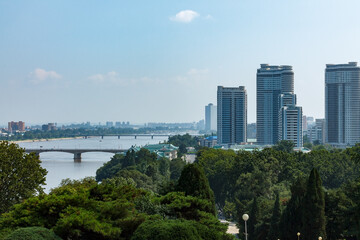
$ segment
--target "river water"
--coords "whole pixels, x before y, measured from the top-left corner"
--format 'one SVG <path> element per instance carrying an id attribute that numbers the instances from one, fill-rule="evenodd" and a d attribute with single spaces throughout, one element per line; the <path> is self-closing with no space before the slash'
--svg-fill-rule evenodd
<path id="1" fill-rule="evenodd" d="M 81 179 L 88 176 L 95 176 L 98 168 L 111 159 L 114 154 L 110 153 L 96 152 L 83 153 L 81 163 L 75 163 L 73 159 L 73 154 L 61 152 L 46 152 L 40 154 L 41 166 L 49 171 L 46 178 L 45 192 L 49 192 L 51 188 L 57 187 L 60 183 L 62 179 L 70 178 L 71 179 Z M 134 145 L 141 146 L 148 144 L 155 144 L 167 140 L 167 137 L 156 137 L 152 138 L 148 136 L 134 138 L 130 136 L 122 137 L 119 140 L 117 136 L 106 136 L 102 139 L 101 137 L 94 137 L 86 139 L 78 139 L 56 140 L 36 142 L 19 142 L 18 146 L 25 148 L 64 149 L 127 149 Z"/>

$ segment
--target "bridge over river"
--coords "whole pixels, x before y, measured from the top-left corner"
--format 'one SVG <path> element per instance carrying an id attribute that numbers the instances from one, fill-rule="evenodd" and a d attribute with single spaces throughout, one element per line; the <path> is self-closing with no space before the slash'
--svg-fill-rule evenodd
<path id="1" fill-rule="evenodd" d="M 74 162 L 81 162 L 81 155 L 82 153 L 91 152 L 101 152 L 114 153 L 114 154 L 126 152 L 130 149 L 68 149 L 52 148 L 48 149 L 44 148 L 32 149 L 26 148 L 25 151 L 27 153 L 33 153 L 33 152 L 38 155 L 40 155 L 40 153 L 47 152 L 64 152 L 74 154 Z"/>

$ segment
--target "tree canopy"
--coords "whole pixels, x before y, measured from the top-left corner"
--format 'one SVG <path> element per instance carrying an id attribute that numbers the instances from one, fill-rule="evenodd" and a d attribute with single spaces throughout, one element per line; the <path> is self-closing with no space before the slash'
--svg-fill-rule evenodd
<path id="1" fill-rule="evenodd" d="M 21 201 L 38 193 L 42 193 L 43 191 L 42 185 L 45 185 L 45 178 L 47 171 L 41 167 L 39 157 L 34 154 L 36 153 L 27 154 L 24 149 L 13 143 L 10 143 L 6 141 L 0 141 L 0 213 L 7 212 L 12 205 Z"/>

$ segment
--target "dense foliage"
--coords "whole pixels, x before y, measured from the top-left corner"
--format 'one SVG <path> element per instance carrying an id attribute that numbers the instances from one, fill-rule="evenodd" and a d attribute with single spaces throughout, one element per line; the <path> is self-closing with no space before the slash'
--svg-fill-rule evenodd
<path id="1" fill-rule="evenodd" d="M 359 234 L 359 230 L 355 230 L 359 223 L 358 213 L 354 210 L 359 208 L 359 200 L 353 196 L 346 201 L 340 196 L 355 195 L 353 191 L 347 191 L 344 187 L 351 183 L 352 188 L 356 188 L 360 175 L 360 169 L 357 158 L 360 147 L 358 146 L 345 150 L 315 150 L 307 154 L 291 151 L 287 144 L 281 143 L 277 146 L 259 151 L 250 152 L 242 151 L 236 152 L 229 150 L 201 149 L 197 154 L 197 161 L 204 169 L 212 190 L 214 191 L 216 204 L 219 210 L 229 219 L 239 220 L 239 227 L 243 226 L 241 217 L 243 213 L 252 211 L 256 215 L 250 230 L 252 239 L 261 239 L 277 235 L 281 239 L 288 239 L 293 238 L 297 231 L 301 232 L 305 227 L 303 218 L 304 214 L 301 210 L 313 211 L 304 202 L 306 198 L 312 198 L 306 195 L 308 177 L 312 169 L 316 169 L 319 175 L 317 182 L 322 182 L 318 188 L 325 189 L 324 198 L 330 200 L 325 203 L 325 220 L 328 226 L 341 224 L 341 230 L 331 234 L 336 228 L 326 228 L 326 233 L 322 230 L 318 234 L 322 234 L 324 240 L 328 234 L 328 239 L 336 239 L 343 236 L 352 236 Z M 286 227 L 279 227 L 284 230 L 284 236 L 280 237 L 278 232 L 274 234 L 269 231 L 274 231 L 273 220 L 275 198 L 275 192 L 279 192 L 281 219 L 279 226 L 286 223 Z M 351 220 L 343 219 L 344 214 L 351 215 Z M 328 204 L 332 204 L 334 208 L 330 209 Z M 337 206 L 337 201 L 343 205 Z M 319 201 L 316 206 L 320 204 L 322 197 Z M 322 193 L 318 190 L 317 195 Z"/>
<path id="2" fill-rule="evenodd" d="M 60 187 L 55 189 L 48 195 L 44 194 L 24 200 L 21 204 L 14 205 L 11 210 L 0 217 L 0 238 L 22 227 L 40 226 L 51 230 L 64 239 L 214 239 L 232 239 L 226 232 L 227 226 L 217 221 L 215 208 L 228 219 L 239 221 L 240 233 L 244 232 L 242 214 L 247 212 L 250 217 L 248 221 L 248 232 L 250 240 L 271 239 L 294 240 L 297 232 L 301 233 L 300 239 L 316 239 L 321 236 L 324 240 L 351 239 L 360 239 L 360 145 L 344 150 L 331 149 L 330 151 L 318 148 L 309 153 L 294 152 L 291 143 L 284 141 L 271 148 L 253 152 L 209 149 L 205 148 L 198 150 L 196 164 L 187 164 L 180 159 L 169 160 L 165 158 L 159 158 L 144 148 L 137 152 L 130 151 L 123 155 L 116 155 L 97 172 L 96 180 L 91 178 L 80 181 L 65 180 Z"/>
<path id="3" fill-rule="evenodd" d="M 50 229 L 63 239 L 98 239 L 132 239 L 140 239 L 145 236 L 151 236 L 157 231 L 165 236 L 175 236 L 180 227 L 184 233 L 194 233 L 195 239 L 231 239 L 231 236 L 226 234 L 227 226 L 219 222 L 214 215 L 213 200 L 200 196 L 171 191 L 163 195 L 157 195 L 152 192 L 135 187 L 135 182 L 132 178 L 115 177 L 110 179 L 103 179 L 101 183 L 97 183 L 95 179 L 87 178 L 81 181 L 64 180 L 60 187 L 53 189 L 48 195 L 44 194 L 26 200 L 20 204 L 14 205 L 11 211 L 2 215 L 0 219 L 0 236 L 8 233 L 20 227 L 27 227 L 38 226 Z M 192 179 L 200 186 L 208 185 L 206 177 Z M 180 190 L 182 184 L 181 180 L 173 187 Z"/>
<path id="4" fill-rule="evenodd" d="M 199 148 L 198 139 L 197 137 L 192 136 L 188 134 L 184 134 L 186 135 L 180 135 L 170 136 L 168 140 L 168 143 L 172 144 L 175 146 L 179 147 L 178 151 L 178 155 L 180 158 L 183 154 L 187 153 L 187 147 L 193 147 L 197 149 Z"/>
<path id="5" fill-rule="evenodd" d="M 133 179 L 138 187 L 158 192 L 166 186 L 174 183 L 168 182 L 171 180 L 177 180 L 180 176 L 182 170 L 186 163 L 182 160 L 178 158 L 171 161 L 166 158 L 162 158 L 158 159 L 156 153 L 151 153 L 146 149 L 139 149 L 141 150 L 136 152 L 132 150 L 127 152 L 126 155 L 117 154 L 113 156 L 109 162 L 105 163 L 103 167 L 99 168 L 96 173 L 96 180 L 99 181 L 115 177 L 121 177 Z"/>
<path id="6" fill-rule="evenodd" d="M 20 228 L 16 230 L 10 234 L 4 239 L 7 240 L 60 240 L 62 239 L 55 234 L 55 233 L 50 230 L 46 228 L 40 227 L 27 227 L 25 228 Z"/>
<path id="7" fill-rule="evenodd" d="M 0 141 L 0 213 L 6 212 L 12 205 L 19 202 L 23 199 L 30 197 L 37 193 L 41 193 L 43 190 L 41 186 L 45 184 L 45 178 L 47 171 L 41 167 L 39 157 L 34 154 L 26 154 L 24 149 L 18 147 L 18 145 L 4 141 Z"/>

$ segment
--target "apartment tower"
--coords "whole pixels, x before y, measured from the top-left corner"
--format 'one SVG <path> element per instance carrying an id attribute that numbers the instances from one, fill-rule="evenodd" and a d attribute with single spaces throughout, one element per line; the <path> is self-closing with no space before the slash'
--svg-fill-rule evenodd
<path id="1" fill-rule="evenodd" d="M 217 129 L 217 107 L 211 103 L 206 106 L 205 107 L 205 130 L 208 131 L 216 131 Z"/>
<path id="2" fill-rule="evenodd" d="M 257 71 L 257 143 L 260 145 L 272 145 L 278 143 L 278 129 L 279 121 L 278 121 L 280 106 L 279 95 L 285 93 L 294 93 L 294 73 L 291 66 L 282 65 L 280 66 L 274 66 L 266 64 L 261 64 L 261 67 Z"/>
<path id="3" fill-rule="evenodd" d="M 303 118 L 302 111 L 302 107 L 296 106 L 296 95 L 292 93 L 284 93 L 279 95 L 279 101 L 280 105 L 278 131 L 278 141 L 285 140 L 292 141 L 296 147 L 303 147 L 302 119 Z"/>
<path id="4" fill-rule="evenodd" d="M 217 97 L 217 127 L 218 143 L 223 144 L 235 144 L 239 143 L 246 142 L 247 122 L 247 93 L 244 86 L 236 87 L 228 87 L 218 86 Z"/>
<path id="5" fill-rule="evenodd" d="M 357 62 L 350 62 L 347 64 L 327 64 L 325 71 L 325 129 L 326 135 L 325 139 L 327 143 L 339 147 L 352 146 L 359 142 L 360 142 L 360 68 L 357 64 Z"/>

